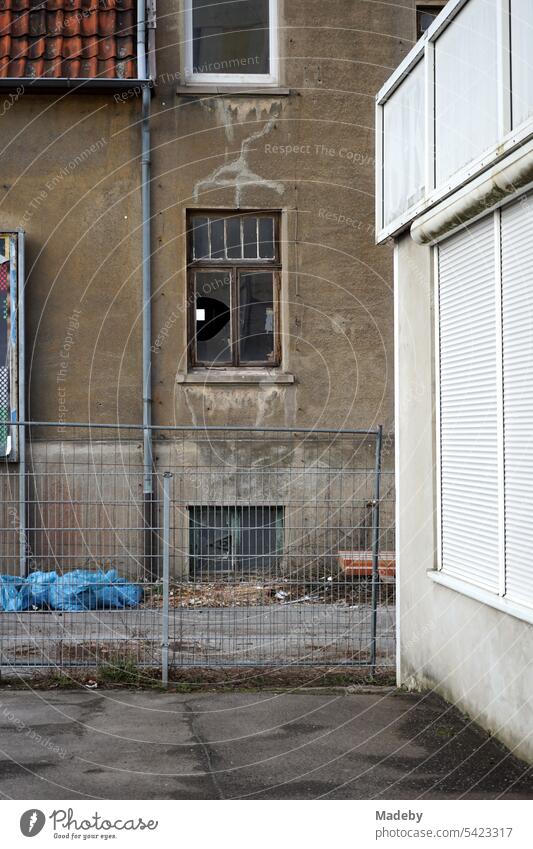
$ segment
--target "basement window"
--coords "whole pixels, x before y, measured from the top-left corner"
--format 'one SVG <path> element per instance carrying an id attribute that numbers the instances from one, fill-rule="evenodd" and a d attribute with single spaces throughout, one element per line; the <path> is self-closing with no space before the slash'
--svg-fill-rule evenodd
<path id="1" fill-rule="evenodd" d="M 191 214 L 189 218 L 188 268 L 189 272 L 189 362 L 190 366 L 217 367 L 275 367 L 280 365 L 279 300 L 280 284 L 279 240 L 278 236 L 279 218 L 276 213 L 259 212 L 239 214 L 209 212 Z"/>
<path id="2" fill-rule="evenodd" d="M 246 507 L 212 506 L 189 506 L 189 573 L 192 580 L 209 580 L 226 575 L 245 579 L 275 572 L 283 549 L 283 508 L 278 506 L 250 506 Z"/>
<path id="3" fill-rule="evenodd" d="M 277 84 L 277 0 L 187 0 L 185 9 L 186 27 L 185 80 L 190 83 L 224 84 L 228 85 Z"/>

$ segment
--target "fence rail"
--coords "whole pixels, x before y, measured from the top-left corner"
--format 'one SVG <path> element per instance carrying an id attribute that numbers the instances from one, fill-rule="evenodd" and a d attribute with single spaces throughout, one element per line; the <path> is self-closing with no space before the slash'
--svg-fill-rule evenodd
<path id="1" fill-rule="evenodd" d="M 394 567 L 393 474 L 381 463 L 381 431 L 177 426 L 152 427 L 154 466 L 148 499 L 143 464 L 143 428 L 132 425 L 100 425 L 35 422 L 14 425 L 25 429 L 25 466 L 6 461 L 0 471 L 0 573 L 3 577 L 0 602 L 0 668 L 95 667 L 119 661 L 142 667 L 161 668 L 164 682 L 179 668 L 312 666 L 390 668 L 394 662 Z M 117 586 L 117 574 L 134 593 L 124 607 L 106 587 Z M 19 609 L 6 610 L 6 600 L 16 587 Z M 32 588 L 40 582 L 55 587 L 39 595 Z M 69 581 L 78 582 L 68 596 Z"/>

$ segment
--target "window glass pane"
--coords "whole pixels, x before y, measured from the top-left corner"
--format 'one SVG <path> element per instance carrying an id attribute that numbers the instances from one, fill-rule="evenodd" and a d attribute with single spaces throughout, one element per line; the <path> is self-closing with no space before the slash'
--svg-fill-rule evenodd
<path id="1" fill-rule="evenodd" d="M 220 270 L 209 270 L 195 273 L 196 290 L 195 295 L 195 322 L 196 354 L 198 362 L 218 365 L 232 362 L 231 343 L 231 276 L 228 271 Z"/>
<path id="2" fill-rule="evenodd" d="M 194 258 L 199 259 L 204 258 L 209 256 L 208 230 L 207 219 L 206 217 L 196 216 L 192 219 L 193 233 L 193 242 Z"/>
<path id="3" fill-rule="evenodd" d="M 274 222 L 272 218 L 263 217 L 259 219 L 259 256 L 262 258 L 274 258 L 275 254 L 274 249 Z"/>
<path id="4" fill-rule="evenodd" d="M 239 322 L 239 341 L 241 362 L 274 362 L 274 315 L 273 292 L 273 272 L 242 272 L 239 277 L 240 295 Z"/>
<path id="5" fill-rule="evenodd" d="M 225 257 L 224 232 L 224 219 L 217 218 L 210 219 L 211 258 L 216 259 L 220 259 Z"/>
<path id="6" fill-rule="evenodd" d="M 227 254 L 228 258 L 239 259 L 242 257 L 241 235 L 241 216 L 237 216 L 226 219 L 226 234 Z"/>
<path id="7" fill-rule="evenodd" d="M 233 570 L 234 543 L 231 525 L 230 509 L 222 507 L 210 507 L 198 506 L 189 508 L 189 532 L 190 574 L 196 580 L 205 580 L 218 574 Z"/>
<path id="8" fill-rule="evenodd" d="M 436 106 L 435 134 L 436 138 L 436 166 L 437 188 L 450 177 L 498 141 L 497 97 L 497 0 L 471 0 L 461 10 L 453 23 L 440 35 L 435 44 Z"/>
<path id="9" fill-rule="evenodd" d="M 531 72 L 531 48 L 533 41 L 533 3 L 529 0 L 511 0 L 511 38 L 512 60 L 512 104 L 513 128 L 517 127 L 533 114 L 533 76 Z"/>
<path id="10" fill-rule="evenodd" d="M 384 204 L 384 224 L 390 223 L 420 200 L 424 193 L 424 175 L 425 171 L 424 158 L 424 64 L 422 60 L 411 71 L 402 83 L 385 104 L 383 112 L 383 157 L 384 163 L 383 182 Z"/>
<path id="11" fill-rule="evenodd" d="M 192 0 L 193 30 L 193 73 L 220 74 L 269 74 L 269 0 Z"/>
<path id="12" fill-rule="evenodd" d="M 257 218 L 248 216 L 243 218 L 243 231 L 244 253 L 244 258 L 257 258 Z"/>
<path id="13" fill-rule="evenodd" d="M 431 25 L 444 6 L 440 6 L 417 6 L 416 12 L 417 22 L 417 40 L 421 37 Z"/>

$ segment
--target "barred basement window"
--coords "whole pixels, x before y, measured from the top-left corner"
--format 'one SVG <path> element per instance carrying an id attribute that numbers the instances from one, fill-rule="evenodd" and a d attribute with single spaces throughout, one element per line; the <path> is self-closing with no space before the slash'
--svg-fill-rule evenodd
<path id="1" fill-rule="evenodd" d="M 204 212 L 191 214 L 189 218 L 189 347 L 189 364 L 213 367 L 273 367 L 280 365 L 279 299 L 280 287 L 279 230 L 279 216 L 273 213 L 259 212 L 240 214 Z"/>
<path id="2" fill-rule="evenodd" d="M 189 506 L 189 572 L 192 580 L 210 579 L 225 575 L 247 578 L 275 573 L 283 548 L 283 508 L 268 506 L 236 507 L 217 506 Z"/>

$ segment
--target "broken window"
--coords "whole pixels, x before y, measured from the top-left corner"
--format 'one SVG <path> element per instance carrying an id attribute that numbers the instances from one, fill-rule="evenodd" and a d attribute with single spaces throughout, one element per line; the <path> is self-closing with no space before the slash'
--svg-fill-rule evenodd
<path id="1" fill-rule="evenodd" d="M 277 0 L 189 0 L 186 11 L 187 37 L 186 79 L 193 82 L 221 82 L 237 83 L 243 80 L 247 82 L 272 83 L 276 81 L 277 32 L 276 28 Z"/>
<path id="2" fill-rule="evenodd" d="M 283 508 L 268 506 L 234 507 L 215 506 L 190 506 L 189 511 L 189 537 L 190 577 L 194 580 L 205 580 L 230 575 L 248 579 L 253 576 L 275 573 L 283 547 Z"/>
<path id="3" fill-rule="evenodd" d="M 280 365 L 279 340 L 279 273 L 278 215 L 260 212 L 240 215 L 212 213 L 195 213 L 190 216 L 189 265 L 190 292 L 189 329 L 189 358 L 191 365 L 215 367 L 248 366 L 276 366 Z"/>
<path id="4" fill-rule="evenodd" d="M 17 307 L 18 285 L 19 249 L 22 250 L 22 233 L 0 233 L 0 457 L 16 460 L 17 431 L 9 423 L 17 419 L 18 401 L 17 397 L 18 387 L 17 375 L 18 358 Z"/>

